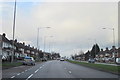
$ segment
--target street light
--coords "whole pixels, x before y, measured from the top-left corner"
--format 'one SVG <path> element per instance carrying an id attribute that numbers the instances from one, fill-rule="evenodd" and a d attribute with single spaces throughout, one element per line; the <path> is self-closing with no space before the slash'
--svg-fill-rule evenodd
<path id="1" fill-rule="evenodd" d="M 115 46 L 115 33 L 114 28 L 101 28 L 104 29 L 109 29 L 113 31 L 113 46 Z M 115 48 L 113 52 L 114 52 L 113 56 L 114 54 L 114 59 L 115 57 Z"/>
<path id="2" fill-rule="evenodd" d="M 50 28 L 52 27 L 40 27 L 36 29 L 38 30 L 37 34 L 37 47 L 39 50 L 39 29 Z M 37 57 L 37 54 L 36 55 Z"/>
<path id="3" fill-rule="evenodd" d="M 49 53 L 51 53 L 51 42 L 49 42 Z M 52 38 L 53 38 L 53 36 L 49 36 Z"/>
<path id="4" fill-rule="evenodd" d="M 109 29 L 113 31 L 113 46 L 115 46 L 115 33 L 114 28 L 101 28 L 104 29 Z"/>
<path id="5" fill-rule="evenodd" d="M 46 43 L 46 38 L 49 37 L 54 37 L 52 36 L 44 36 L 44 51 L 45 53 Z"/>
<path id="6" fill-rule="evenodd" d="M 36 30 L 38 30 L 37 35 L 37 47 L 39 50 L 39 30 L 41 29 L 48 28 L 52 28 L 50 27 L 41 27 Z"/>
<path id="7" fill-rule="evenodd" d="M 14 12 L 13 25 L 13 37 L 12 48 L 13 50 L 11 58 L 11 64 L 14 60 L 14 39 L 15 33 L 15 29 L 16 17 L 16 0 L 15 1 L 14 8 Z"/>

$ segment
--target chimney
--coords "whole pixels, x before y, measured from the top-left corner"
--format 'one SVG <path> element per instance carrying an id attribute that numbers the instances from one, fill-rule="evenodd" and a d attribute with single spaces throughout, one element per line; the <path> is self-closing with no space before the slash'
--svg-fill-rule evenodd
<path id="1" fill-rule="evenodd" d="M 15 39 L 15 43 L 17 43 L 17 39 Z"/>
<path id="2" fill-rule="evenodd" d="M 106 47 L 107 52 L 108 51 L 108 47 Z"/>
<path id="3" fill-rule="evenodd" d="M 100 50 L 103 51 L 103 49 Z"/>
<path id="4" fill-rule="evenodd" d="M 25 45 L 24 41 L 23 44 L 24 45 Z"/>
<path id="5" fill-rule="evenodd" d="M 4 38 L 6 35 L 4 32 L 3 34 Z"/>
<path id="6" fill-rule="evenodd" d="M 115 46 L 112 46 L 112 49 L 115 49 Z"/>
<path id="7" fill-rule="evenodd" d="M 30 47 L 30 45 L 27 46 Z"/>

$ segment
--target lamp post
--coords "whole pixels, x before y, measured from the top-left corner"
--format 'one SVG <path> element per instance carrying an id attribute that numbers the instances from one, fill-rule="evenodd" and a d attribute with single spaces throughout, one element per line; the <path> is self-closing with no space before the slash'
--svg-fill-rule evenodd
<path id="1" fill-rule="evenodd" d="M 49 42 L 49 53 L 51 53 L 51 42 Z M 53 36 L 50 36 L 50 38 L 53 38 Z"/>
<path id="2" fill-rule="evenodd" d="M 101 28 L 104 29 L 108 29 L 113 31 L 113 46 L 115 46 L 115 31 L 114 30 L 116 29 L 112 28 Z M 115 55 L 115 49 L 113 50 L 114 54 L 113 52 L 114 60 L 114 62 L 116 58 Z"/>
<path id="3" fill-rule="evenodd" d="M 39 27 L 41 28 L 37 28 L 37 47 L 39 50 L 39 30 L 41 29 L 48 28 L 52 28 L 50 27 Z"/>
<path id="4" fill-rule="evenodd" d="M 50 27 L 39 27 L 41 28 L 37 28 L 37 47 L 39 50 L 39 30 L 41 29 L 48 28 L 52 28 Z M 37 57 L 37 54 L 36 55 Z"/>
<path id="5" fill-rule="evenodd" d="M 104 29 L 109 29 L 113 31 L 113 46 L 115 46 L 115 33 L 114 28 L 101 28 Z"/>
<path id="6" fill-rule="evenodd" d="M 15 29 L 16 17 L 16 0 L 15 1 L 14 8 L 14 12 L 13 25 L 13 37 L 12 48 L 13 50 L 11 58 L 11 64 L 14 60 L 14 39 L 15 33 Z"/>
<path id="7" fill-rule="evenodd" d="M 46 38 L 49 37 L 54 37 L 52 36 L 44 36 L 44 51 L 45 53 L 46 45 Z"/>

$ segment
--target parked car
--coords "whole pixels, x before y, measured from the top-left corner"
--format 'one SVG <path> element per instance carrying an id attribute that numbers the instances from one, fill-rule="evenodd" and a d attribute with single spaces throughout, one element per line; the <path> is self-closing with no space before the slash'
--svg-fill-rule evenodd
<path id="1" fill-rule="evenodd" d="M 90 63 L 95 63 L 95 59 L 92 59 L 92 58 L 87 61 Z"/>
<path id="2" fill-rule="evenodd" d="M 42 58 L 42 61 L 47 61 L 47 58 Z"/>
<path id="3" fill-rule="evenodd" d="M 7 61 L 7 57 L 3 56 L 2 55 L 2 59 L 3 63 L 5 61 Z"/>
<path id="4" fill-rule="evenodd" d="M 116 64 L 119 64 L 120 66 L 120 58 L 116 58 Z"/>
<path id="5" fill-rule="evenodd" d="M 57 60 L 60 60 L 60 58 L 57 58 Z"/>
<path id="6" fill-rule="evenodd" d="M 35 65 L 35 61 L 33 57 L 25 57 L 23 63 L 23 65 Z"/>
<path id="7" fill-rule="evenodd" d="M 60 61 L 64 61 L 63 57 L 62 59 L 61 57 Z"/>

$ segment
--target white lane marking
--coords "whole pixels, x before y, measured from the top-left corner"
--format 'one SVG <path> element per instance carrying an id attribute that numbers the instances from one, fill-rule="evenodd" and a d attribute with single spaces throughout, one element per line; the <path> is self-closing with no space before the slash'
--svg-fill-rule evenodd
<path id="1" fill-rule="evenodd" d="M 65 67 L 64 69 L 66 69 Z"/>
<path id="2" fill-rule="evenodd" d="M 27 71 L 26 69 L 25 71 Z"/>
<path id="3" fill-rule="evenodd" d="M 42 68 L 41 66 L 40 69 Z"/>
<path id="4" fill-rule="evenodd" d="M 43 64 L 43 66 L 44 66 L 44 65 Z"/>
<path id="5" fill-rule="evenodd" d="M 24 73 L 23 71 L 22 73 Z"/>
<path id="6" fill-rule="evenodd" d="M 20 75 L 20 73 L 16 74 L 19 75 Z"/>
<path id="7" fill-rule="evenodd" d="M 32 74 L 25 80 L 27 80 L 33 76 L 33 74 Z"/>
<path id="8" fill-rule="evenodd" d="M 10 77 L 12 78 L 16 77 L 14 76 Z"/>
<path id="9" fill-rule="evenodd" d="M 38 72 L 39 69 L 38 68 L 35 72 L 35 73 Z"/>
<path id="10" fill-rule="evenodd" d="M 68 72 L 71 74 L 71 71 Z"/>

